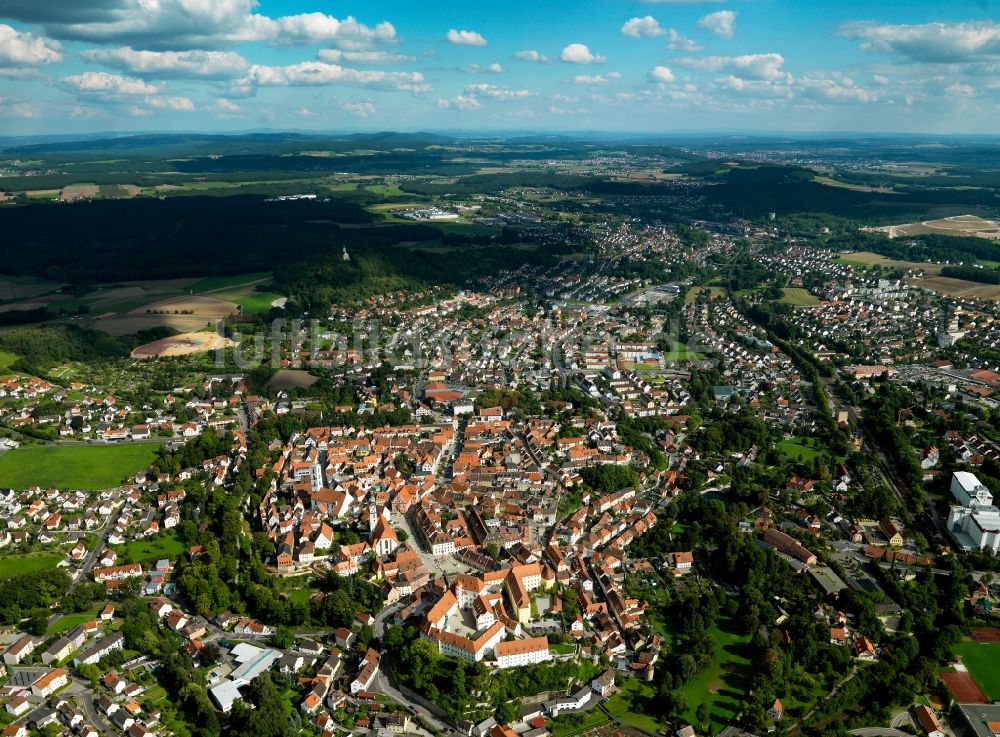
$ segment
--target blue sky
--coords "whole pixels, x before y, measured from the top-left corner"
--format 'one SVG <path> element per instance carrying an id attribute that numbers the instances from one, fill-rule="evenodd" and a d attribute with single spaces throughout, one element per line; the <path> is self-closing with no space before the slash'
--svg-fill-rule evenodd
<path id="1" fill-rule="evenodd" d="M 267 128 L 334 130 L 403 130 L 424 129 L 663 132 L 709 130 L 746 131 L 850 131 L 1000 133 L 1000 4 L 995 0 L 839 0 L 508 0 L 504 2 L 326 2 L 271 0 L 0 0 L 0 134 L 149 130 L 233 130 Z"/>

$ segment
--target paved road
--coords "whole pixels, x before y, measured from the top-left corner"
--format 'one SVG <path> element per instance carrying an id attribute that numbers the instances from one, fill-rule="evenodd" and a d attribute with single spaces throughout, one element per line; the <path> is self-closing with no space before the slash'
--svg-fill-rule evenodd
<path id="1" fill-rule="evenodd" d="M 912 737 L 912 734 L 901 730 L 889 728 L 861 728 L 850 731 L 849 733 L 858 737 Z"/>
<path id="2" fill-rule="evenodd" d="M 122 506 L 122 502 L 117 502 L 113 511 L 105 521 L 100 533 L 100 539 L 89 552 L 75 579 L 71 584 L 68 593 L 73 591 L 75 588 L 88 579 L 90 572 L 97 562 L 101 553 L 106 546 L 114 522 L 117 518 Z"/>

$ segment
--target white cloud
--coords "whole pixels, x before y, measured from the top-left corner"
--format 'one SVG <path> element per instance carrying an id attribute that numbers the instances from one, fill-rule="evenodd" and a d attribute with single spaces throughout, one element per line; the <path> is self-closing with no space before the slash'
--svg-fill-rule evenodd
<path id="1" fill-rule="evenodd" d="M 677 51 L 694 52 L 702 50 L 702 46 L 678 32 L 676 29 L 671 28 L 667 30 L 667 39 L 666 48 Z"/>
<path id="2" fill-rule="evenodd" d="M 523 49 L 525 50 L 520 50 L 514 53 L 513 56 L 518 59 L 531 62 L 545 62 L 549 61 L 548 57 L 541 54 L 536 50 L 532 49 Z"/>
<path id="3" fill-rule="evenodd" d="M 626 21 L 619 31 L 624 35 L 636 38 L 652 38 L 666 34 L 665 30 L 661 28 L 658 21 L 650 15 L 642 17 L 634 17 Z"/>
<path id="4" fill-rule="evenodd" d="M 573 79 L 573 84 L 586 85 L 606 85 L 611 83 L 612 81 L 620 79 L 622 75 L 618 72 L 610 72 L 605 75 L 576 75 Z"/>
<path id="5" fill-rule="evenodd" d="M 144 101 L 151 107 L 162 109 L 168 109 L 180 111 L 194 111 L 194 106 L 193 101 L 188 98 L 179 96 L 165 97 L 157 97 L 147 96 Z"/>
<path id="6" fill-rule="evenodd" d="M 221 98 L 216 101 L 214 108 L 221 113 L 236 114 L 242 112 L 242 108 L 237 103 L 225 98 Z"/>
<path id="7" fill-rule="evenodd" d="M 319 50 L 318 55 L 319 60 L 335 63 L 343 61 L 351 63 L 379 65 L 392 65 L 416 62 L 416 57 L 403 54 L 394 53 L 383 50 L 363 50 L 357 51 L 327 48 Z"/>
<path id="8" fill-rule="evenodd" d="M 675 79 L 674 73 L 667 67 L 657 65 L 648 74 L 650 80 L 663 83 L 673 82 Z"/>
<path id="9" fill-rule="evenodd" d="M 839 33 L 849 39 L 861 41 L 861 48 L 868 51 L 894 53 L 913 61 L 928 63 L 948 63 L 973 61 L 1000 56 L 1000 24 L 990 20 L 953 23 L 938 22 L 914 25 L 902 25 L 884 24 L 871 21 L 847 22 L 840 27 Z"/>
<path id="10" fill-rule="evenodd" d="M 37 106 L 32 103 L 6 97 L 0 97 L 0 117 L 7 117 L 27 119 L 34 118 L 38 112 Z"/>
<path id="11" fill-rule="evenodd" d="M 246 72 L 250 65 L 248 61 L 238 53 L 217 51 L 156 51 L 136 50 L 129 47 L 114 49 L 88 49 L 81 52 L 81 57 L 86 61 L 99 63 L 107 67 L 148 76 L 179 77 L 229 78 L 238 76 Z"/>
<path id="12" fill-rule="evenodd" d="M 482 83 L 466 85 L 465 90 L 466 95 L 476 96 L 480 95 L 497 100 L 506 101 L 526 98 L 534 95 L 534 93 L 526 89 L 513 89 L 496 85 Z"/>
<path id="13" fill-rule="evenodd" d="M 790 75 L 782 70 L 784 59 L 782 55 L 777 53 L 765 53 L 734 56 L 714 56 L 681 58 L 677 60 L 679 64 L 693 70 L 703 72 L 725 72 L 744 79 L 761 80 L 781 80 L 790 78 Z"/>
<path id="14" fill-rule="evenodd" d="M 736 12 L 728 10 L 723 10 L 708 14 L 699 19 L 697 25 L 702 28 L 706 29 L 724 38 L 733 38 L 735 31 L 735 26 Z"/>
<path id="15" fill-rule="evenodd" d="M 373 103 L 369 101 L 359 101 L 355 102 L 348 102 L 341 105 L 341 109 L 359 118 L 367 118 L 375 114 L 376 110 Z"/>
<path id="16" fill-rule="evenodd" d="M 578 64 L 603 63 L 607 60 L 604 56 L 591 52 L 587 45 L 580 43 L 571 43 L 564 48 L 561 53 L 560 58 L 563 62 Z"/>
<path id="17" fill-rule="evenodd" d="M 976 91 L 972 86 L 957 82 L 955 82 L 945 87 L 944 92 L 950 96 L 961 97 L 975 97 Z"/>
<path id="18" fill-rule="evenodd" d="M 302 106 L 297 110 L 295 114 L 297 117 L 308 118 L 315 117 L 316 113 L 304 106 Z"/>
<path id="19" fill-rule="evenodd" d="M 140 79 L 121 76 L 104 72 L 84 72 L 84 73 L 63 78 L 62 82 L 64 86 L 76 91 L 89 94 L 100 93 L 123 95 L 148 95 L 155 94 L 159 91 L 157 87 Z"/>
<path id="20" fill-rule="evenodd" d="M 483 106 L 474 95 L 459 95 L 449 99 L 440 97 L 437 101 L 437 107 L 441 109 L 455 109 L 465 111 L 478 110 Z"/>
<path id="21" fill-rule="evenodd" d="M 63 57 L 60 44 L 56 41 L 26 32 L 20 32 L 8 25 L 0 24 L 0 67 L 17 66 L 32 66 L 56 63 L 62 61 Z"/>
<path id="22" fill-rule="evenodd" d="M 502 66 L 498 63 L 493 63 L 484 67 L 478 64 L 470 64 L 461 68 L 461 71 L 472 74 L 485 73 L 497 74 L 503 72 Z"/>
<path id="23" fill-rule="evenodd" d="M 882 85 L 887 85 L 890 83 L 890 79 L 884 75 L 876 74 L 873 77 L 873 79 L 877 84 Z"/>
<path id="24" fill-rule="evenodd" d="M 459 45 L 486 46 L 488 41 L 479 33 L 474 31 L 450 29 L 445 36 L 445 40 L 452 44 Z"/>
<path id="25" fill-rule="evenodd" d="M 52 37 L 101 43 L 121 43 L 152 50 L 206 49 L 243 41 L 265 41 L 278 45 L 307 44 L 324 41 L 360 45 L 395 41 L 396 32 L 391 23 L 384 21 L 370 27 L 349 16 L 342 20 L 323 13 L 315 12 L 273 18 L 255 12 L 259 0 L 93 0 L 72 2 L 0 0 L 0 13 L 8 17 L 40 24 Z"/>
<path id="26" fill-rule="evenodd" d="M 425 82 L 422 74 L 418 72 L 389 72 L 377 70 L 357 70 L 343 67 L 339 65 L 316 61 L 309 61 L 287 66 L 273 66 L 253 65 L 248 71 L 248 75 L 237 84 L 244 86 L 279 86 L 332 85 L 341 84 L 364 87 L 371 87 L 416 92 L 426 92 L 431 90 Z"/>

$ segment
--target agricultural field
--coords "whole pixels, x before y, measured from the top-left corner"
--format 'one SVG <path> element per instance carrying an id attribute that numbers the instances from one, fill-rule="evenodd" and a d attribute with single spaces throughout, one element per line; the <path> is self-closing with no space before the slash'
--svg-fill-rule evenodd
<path id="1" fill-rule="evenodd" d="M 267 314 L 275 301 L 285 296 L 276 292 L 259 290 L 254 286 L 244 286 L 231 289 L 224 289 L 220 291 L 212 291 L 212 297 L 235 303 L 241 307 L 243 314 Z"/>
<path id="2" fill-rule="evenodd" d="M 1000 701 L 1000 671 L 997 667 L 997 661 L 1000 656 L 1000 643 L 979 643 L 967 640 L 959 643 L 953 647 L 956 654 L 960 656 L 969 673 L 975 680 L 990 701 Z"/>
<path id="3" fill-rule="evenodd" d="M 950 216 L 938 219 L 898 225 L 890 225 L 874 228 L 874 230 L 886 233 L 891 238 L 927 234 L 938 234 L 962 236 L 973 236 L 993 238 L 1000 237 L 1000 222 L 982 218 L 976 215 L 968 214 Z"/>
<path id="4" fill-rule="evenodd" d="M 837 180 L 828 176 L 814 176 L 813 181 L 827 186 L 845 189 L 860 192 L 884 194 L 894 194 L 897 192 L 889 187 L 876 187 L 857 184 L 853 184 Z"/>
<path id="5" fill-rule="evenodd" d="M 17 574 L 26 573 L 54 568 L 66 557 L 58 553 L 36 553 L 32 554 L 7 556 L 0 559 L 0 580 L 6 579 Z"/>
<path id="6" fill-rule="evenodd" d="M 155 458 L 160 443 L 148 442 L 114 445 L 35 445 L 19 447 L 0 456 L 0 488 L 24 489 L 35 485 L 45 488 L 92 490 L 116 487 L 125 479 L 148 467 Z"/>
<path id="7" fill-rule="evenodd" d="M 798 307 L 808 307 L 820 304 L 821 300 L 807 290 L 802 288 L 786 288 L 782 288 L 783 296 L 778 302 L 782 304 L 786 304 Z"/>
<path id="8" fill-rule="evenodd" d="M 191 295 L 182 295 L 150 303 L 121 315 L 114 314 L 95 320 L 93 327 L 113 335 L 124 335 L 157 327 L 166 326 L 184 333 L 197 332 L 238 311 L 235 303 L 207 296 Z"/>
<path id="9" fill-rule="evenodd" d="M 931 290 L 937 293 L 955 297 L 968 297 L 996 301 L 1000 301 L 1000 285 L 983 284 L 978 282 L 941 276 L 931 276 L 911 279 L 907 282 L 914 286 Z"/>
<path id="10" fill-rule="evenodd" d="M 0 375 L 12 366 L 12 365 L 21 357 L 11 352 L 0 351 Z"/>
<path id="11" fill-rule="evenodd" d="M 890 268 L 897 268 L 903 270 L 918 270 L 928 274 L 939 274 L 944 265 L 924 262 L 903 261 L 889 258 L 876 253 L 864 251 L 843 253 L 834 260 L 837 262 L 866 268 L 877 265 Z"/>
<path id="12" fill-rule="evenodd" d="M 211 331 L 181 334 L 161 339 L 135 348 L 131 353 L 132 357 L 140 359 L 186 355 L 235 346 L 235 342 Z"/>

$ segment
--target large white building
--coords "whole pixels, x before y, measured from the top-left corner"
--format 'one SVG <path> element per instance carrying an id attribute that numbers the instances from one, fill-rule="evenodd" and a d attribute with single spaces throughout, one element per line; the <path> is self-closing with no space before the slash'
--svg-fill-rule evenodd
<path id="1" fill-rule="evenodd" d="M 947 524 L 949 532 L 963 550 L 990 550 L 994 555 L 1000 551 L 1000 509 L 993 505 L 993 495 L 972 473 L 960 471 L 954 473 L 951 483 L 951 491 L 958 504 L 951 506 Z"/>
<path id="2" fill-rule="evenodd" d="M 506 668 L 529 665 L 544 662 L 552 659 L 547 638 L 543 636 L 507 642 L 498 642 L 494 648 L 495 657 L 499 668 Z"/>

